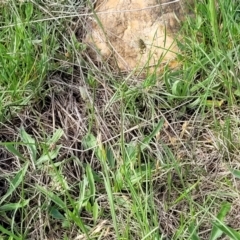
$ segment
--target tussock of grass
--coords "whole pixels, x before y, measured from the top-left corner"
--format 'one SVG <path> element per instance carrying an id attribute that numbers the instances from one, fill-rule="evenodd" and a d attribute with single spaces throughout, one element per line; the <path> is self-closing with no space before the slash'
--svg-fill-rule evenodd
<path id="1" fill-rule="evenodd" d="M 0 175 L 0 239 L 187 239 L 213 239 L 222 238 L 239 239 L 239 140 L 239 117 L 240 30 L 238 1 L 220 0 L 215 11 L 213 1 L 198 1 L 196 8 L 196 18 L 187 20 L 183 27 L 186 38 L 182 47 L 182 68 L 175 71 L 166 68 L 162 76 L 149 76 L 145 79 L 117 75 L 105 65 L 98 66 L 90 59 L 81 38 L 87 30 L 85 14 L 76 18 L 76 11 L 84 13 L 90 8 L 86 3 L 78 6 L 63 1 L 53 4 L 46 0 L 46 5 L 36 2 L 24 2 L 8 1 L 0 11 L 1 22 L 0 59 L 1 82 Z"/>

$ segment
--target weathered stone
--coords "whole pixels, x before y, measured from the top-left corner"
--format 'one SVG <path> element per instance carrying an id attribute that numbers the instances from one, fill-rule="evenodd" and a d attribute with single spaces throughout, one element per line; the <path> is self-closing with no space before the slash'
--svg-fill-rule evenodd
<path id="1" fill-rule="evenodd" d="M 134 71 L 138 72 L 145 68 L 149 67 L 152 71 L 157 64 L 157 72 L 160 72 L 163 66 L 169 63 L 170 67 L 175 67 L 179 64 L 175 60 L 176 55 L 179 51 L 175 39 L 177 36 L 179 39 L 178 32 L 185 15 L 189 14 L 189 7 L 193 4 L 193 0 L 147 0 L 99 0 L 96 4 L 95 9 L 98 19 L 94 18 L 91 25 L 91 28 L 85 40 L 91 47 L 98 51 L 94 51 L 93 58 L 97 61 L 107 61 L 122 71 Z"/>

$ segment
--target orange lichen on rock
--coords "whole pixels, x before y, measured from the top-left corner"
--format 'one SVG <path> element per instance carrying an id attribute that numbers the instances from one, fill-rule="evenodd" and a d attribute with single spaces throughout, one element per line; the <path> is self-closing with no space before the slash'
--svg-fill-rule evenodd
<path id="1" fill-rule="evenodd" d="M 84 41 L 89 44 L 91 48 L 96 50 L 93 56 L 96 61 L 107 61 L 111 64 L 115 63 L 120 71 L 132 71 L 134 70 L 138 72 L 145 68 L 156 69 L 157 65 L 157 72 L 161 71 L 163 65 L 170 63 L 170 67 L 175 67 L 179 64 L 175 61 L 176 55 L 179 51 L 175 39 L 180 28 L 180 23 L 184 18 L 184 16 L 187 12 L 186 3 L 182 0 L 177 1 L 161 0 L 108 0 L 102 1 L 96 3 L 95 11 L 97 16 L 92 23 L 91 28 Z M 189 3 L 190 1 L 185 1 Z"/>

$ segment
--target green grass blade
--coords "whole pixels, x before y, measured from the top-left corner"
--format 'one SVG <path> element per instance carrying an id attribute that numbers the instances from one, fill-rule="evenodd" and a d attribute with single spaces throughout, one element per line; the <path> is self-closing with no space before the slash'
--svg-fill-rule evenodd
<path id="1" fill-rule="evenodd" d="M 54 133 L 50 140 L 49 139 L 48 144 L 57 143 L 58 140 L 62 137 L 64 133 L 62 129 L 57 129 Z"/>
<path id="2" fill-rule="evenodd" d="M 111 215 L 113 222 L 114 228 L 117 235 L 117 239 L 120 239 L 120 236 L 118 230 L 117 220 L 116 216 L 114 200 L 112 191 L 111 186 L 110 180 L 108 174 L 106 174 L 106 169 L 105 171 L 105 175 L 103 175 L 104 180 L 104 184 L 107 192 L 109 204 L 110 206 Z"/>
<path id="3" fill-rule="evenodd" d="M 196 226 L 196 224 L 194 220 L 193 222 L 191 222 L 188 228 L 190 235 L 190 239 L 193 240 L 200 240 L 199 236 L 198 235 L 196 229 L 197 231 Z"/>
<path id="4" fill-rule="evenodd" d="M 155 228 L 148 233 L 148 234 L 144 236 L 141 240 L 145 240 L 150 238 L 148 237 L 152 237 L 150 236 L 155 232 L 159 230 L 159 227 L 157 227 Z"/>
<path id="5" fill-rule="evenodd" d="M 34 139 L 22 128 L 20 130 L 20 135 L 22 140 L 26 145 L 30 154 L 30 155 L 32 162 L 34 165 L 35 167 L 37 152 L 36 143 Z"/>
<path id="6" fill-rule="evenodd" d="M 43 154 L 38 160 L 37 158 L 37 162 L 36 165 L 40 165 L 46 163 L 44 162 L 50 161 L 56 158 L 57 157 L 62 146 L 60 145 L 59 145 L 54 148 L 56 149 L 53 149 L 53 150 Z"/>
<path id="7" fill-rule="evenodd" d="M 141 146 L 141 150 L 144 150 L 148 144 L 149 144 L 153 137 L 155 137 L 159 132 L 163 126 L 164 122 L 164 119 L 161 119 L 157 125 L 151 133 L 151 134 L 143 139 Z"/>
<path id="8" fill-rule="evenodd" d="M 94 135 L 90 134 L 88 134 L 83 140 L 83 145 L 87 148 L 91 148 L 95 147 L 95 153 L 97 157 L 100 161 L 103 169 L 104 174 L 103 175 L 104 180 L 105 188 L 107 192 L 109 202 L 110 206 L 111 215 L 113 222 L 114 227 L 117 235 L 119 238 L 119 233 L 118 231 L 116 215 L 115 210 L 113 195 L 111 185 L 109 173 L 109 170 L 107 164 L 107 154 L 101 142 L 98 142 Z"/>
<path id="9" fill-rule="evenodd" d="M 6 146 L 5 144 L 6 149 L 11 153 L 16 156 L 23 161 L 26 162 L 26 160 L 22 154 L 11 144 L 7 144 Z"/>
<path id="10" fill-rule="evenodd" d="M 230 203 L 223 203 L 221 207 L 220 211 L 217 216 L 217 218 L 219 221 L 223 221 L 228 212 L 230 211 L 231 205 Z M 210 239 L 211 240 L 215 240 L 219 238 L 220 236 L 221 238 L 222 233 L 223 233 L 221 229 L 218 226 L 214 225 L 211 232 Z"/>
<path id="11" fill-rule="evenodd" d="M 215 47 L 218 48 L 219 46 L 219 39 L 220 41 L 219 35 L 219 31 L 217 21 L 216 5 L 216 1 L 214 0 L 209 0 L 208 7 L 209 12 L 210 20 L 211 25 L 213 34 Z"/>
<path id="12" fill-rule="evenodd" d="M 23 238 L 17 236 L 3 227 L 4 226 L 0 225 L 0 232 L 1 232 L 7 235 L 13 239 L 18 240 L 23 240 Z"/>
<path id="13" fill-rule="evenodd" d="M 28 205 L 30 200 L 24 200 L 22 201 L 17 203 L 13 203 L 5 204 L 1 206 L 0 207 L 0 212 L 4 212 L 9 211 L 16 210 L 20 208 L 22 208 Z"/>
<path id="14" fill-rule="evenodd" d="M 219 221 L 217 222 L 215 222 L 213 223 L 214 227 L 218 228 L 218 229 L 224 233 L 229 237 L 230 237 L 231 240 L 239 240 L 240 238 L 240 233 L 233 229 L 225 225 L 223 222 Z"/>
<path id="15" fill-rule="evenodd" d="M 3 196 L 2 197 L 0 201 L 0 205 L 11 195 L 22 182 L 24 178 L 28 168 L 28 163 L 26 163 L 24 167 L 21 169 L 19 171 L 14 178 L 10 183 L 9 189 L 8 189 L 7 193 Z"/>
<path id="16" fill-rule="evenodd" d="M 90 189 L 90 194 L 93 201 L 94 203 L 95 197 L 96 190 L 95 187 L 94 179 L 91 167 L 89 164 L 87 164 L 86 171 L 88 181 Z"/>
<path id="17" fill-rule="evenodd" d="M 47 189 L 42 187 L 38 185 L 37 188 L 38 190 L 48 197 L 58 206 L 63 210 L 66 212 L 67 216 L 75 222 L 86 235 L 87 239 L 89 239 L 88 234 L 86 228 L 86 227 L 79 216 L 77 215 L 80 213 L 71 212 L 68 208 L 65 202 L 59 197 L 57 195 L 52 192 L 48 191 Z M 75 206 L 74 207 L 75 209 Z"/>
<path id="18" fill-rule="evenodd" d="M 45 188 L 38 185 L 37 184 L 37 189 L 52 200 L 55 204 L 59 206 L 61 209 L 66 210 L 66 205 L 57 195 L 50 191 Z"/>
<path id="19" fill-rule="evenodd" d="M 49 213 L 53 218 L 60 220 L 66 220 L 65 216 L 59 212 L 59 210 L 54 206 L 50 208 Z"/>
<path id="20" fill-rule="evenodd" d="M 223 221 L 227 214 L 230 210 L 231 208 L 231 204 L 227 202 L 225 203 L 223 203 L 221 207 L 221 209 L 217 216 L 217 219 L 221 221 Z"/>

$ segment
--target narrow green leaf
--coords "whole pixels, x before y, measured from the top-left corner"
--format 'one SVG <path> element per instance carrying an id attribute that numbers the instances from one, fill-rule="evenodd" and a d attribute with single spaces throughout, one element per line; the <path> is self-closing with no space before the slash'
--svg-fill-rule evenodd
<path id="1" fill-rule="evenodd" d="M 126 147 L 125 149 L 127 158 L 131 163 L 135 162 L 138 155 L 140 151 L 140 146 L 139 142 L 137 145 L 135 142 L 130 142 Z"/>
<path id="2" fill-rule="evenodd" d="M 107 155 L 107 159 L 110 167 L 113 168 L 114 168 L 116 163 L 115 162 L 114 154 L 113 154 L 112 150 L 108 147 L 106 150 Z"/>
<path id="3" fill-rule="evenodd" d="M 113 225 L 117 235 L 117 240 L 119 237 L 119 236 L 117 220 L 115 208 L 114 200 L 112 191 L 111 186 L 110 180 L 108 174 L 105 169 L 106 178 L 103 174 L 105 188 L 107 192 L 108 198 L 111 214 L 112 219 L 113 221 Z"/>
<path id="4" fill-rule="evenodd" d="M 20 131 L 20 135 L 22 140 L 26 145 L 28 149 L 33 163 L 37 162 L 36 161 L 37 152 L 36 143 L 34 139 L 23 129 L 25 128 L 21 128 Z"/>
<path id="5" fill-rule="evenodd" d="M 195 183 L 188 188 L 184 190 L 184 192 L 174 201 L 173 205 L 174 205 L 179 202 L 186 197 L 189 193 L 190 192 L 194 189 L 195 189 L 195 188 L 199 183 L 200 180 L 197 180 L 199 181 Z"/>
<path id="6" fill-rule="evenodd" d="M 149 144 L 152 139 L 153 138 L 157 135 L 163 126 L 164 122 L 164 119 L 161 119 L 155 128 L 150 135 L 144 138 L 141 145 L 141 150 L 144 150 L 148 144 Z"/>
<path id="7" fill-rule="evenodd" d="M 201 97 L 200 99 L 199 97 L 197 98 L 192 102 L 187 105 L 190 109 L 193 109 L 200 105 L 202 100 L 201 101 Z"/>
<path id="8" fill-rule="evenodd" d="M 29 2 L 27 3 L 26 4 L 25 12 L 26 16 L 26 20 L 29 21 L 32 16 L 33 12 L 33 4 Z"/>
<path id="9" fill-rule="evenodd" d="M 56 158 L 57 157 L 62 146 L 60 145 L 59 145 L 55 147 L 55 149 L 49 152 L 42 155 L 37 161 L 37 165 L 39 165 L 45 163 L 46 161 L 50 161 Z"/>
<path id="10" fill-rule="evenodd" d="M 20 208 L 22 208 L 29 204 L 29 200 L 24 200 L 18 203 L 13 203 L 5 204 L 1 206 L 0 207 L 0 212 L 4 212 L 9 211 L 16 210 Z"/>
<path id="11" fill-rule="evenodd" d="M 42 186 L 37 185 L 38 190 L 40 191 L 48 197 L 57 205 L 62 209 L 64 210 L 66 209 L 66 205 L 57 195 L 52 192 L 51 192 L 45 188 L 41 187 Z"/>
<path id="12" fill-rule="evenodd" d="M 123 176 L 120 169 L 119 168 L 116 172 L 114 178 L 115 176 L 114 183 L 114 191 L 116 192 L 121 191 L 124 185 Z"/>
<path id="13" fill-rule="evenodd" d="M 233 229 L 227 226 L 222 222 L 215 221 L 217 222 L 213 222 L 213 225 L 228 236 L 229 236 L 231 240 L 239 240 L 240 238 L 240 233 Z"/>
<path id="14" fill-rule="evenodd" d="M 88 182 L 86 175 L 85 176 L 84 174 L 83 179 L 79 184 L 80 192 L 79 190 L 80 194 L 79 198 L 76 202 L 76 208 L 78 212 L 80 212 L 82 208 L 83 206 L 84 208 L 84 201 L 86 197 L 86 190 Z"/>
<path id="15" fill-rule="evenodd" d="M 7 150 L 11 153 L 16 156 L 23 161 L 26 162 L 26 160 L 22 154 L 11 144 L 8 144 L 5 146 Z"/>
<path id="16" fill-rule="evenodd" d="M 96 137 L 92 134 L 88 134 L 83 138 L 82 143 L 85 148 L 95 148 L 95 153 L 97 158 L 102 161 L 106 161 L 107 157 L 107 153 L 104 148 L 102 144 L 100 143 L 102 142 L 98 142 Z"/>
<path id="17" fill-rule="evenodd" d="M 179 96 L 181 91 L 181 82 L 182 81 L 178 80 L 174 82 L 172 86 L 172 94 L 175 96 Z"/>
<path id="18" fill-rule="evenodd" d="M 213 36 L 215 47 L 218 48 L 220 44 L 220 39 L 221 39 L 219 35 L 219 30 L 217 20 L 216 1 L 214 0 L 209 0 L 208 3 L 208 7 L 210 19 L 210 21 L 212 29 Z"/>
<path id="19" fill-rule="evenodd" d="M 191 240 L 200 240 L 200 239 L 196 231 L 197 229 L 196 230 L 196 226 L 195 222 L 191 222 L 188 228 L 190 235 Z"/>
<path id="20" fill-rule="evenodd" d="M 86 167 L 86 172 L 89 185 L 90 189 L 90 194 L 93 201 L 95 200 L 95 192 L 96 192 L 94 179 L 91 167 L 88 163 Z"/>
<path id="21" fill-rule="evenodd" d="M 64 132 L 62 129 L 57 129 L 54 133 L 52 137 L 51 136 L 51 140 L 50 138 L 47 143 L 49 144 L 56 143 L 57 143 L 58 140 L 63 136 Z"/>
<path id="22" fill-rule="evenodd" d="M 1 232 L 9 236 L 13 239 L 18 240 L 24 240 L 22 238 L 17 236 L 3 227 L 4 226 L 0 225 L 0 232 Z"/>
<path id="23" fill-rule="evenodd" d="M 231 204 L 227 202 L 223 203 L 219 212 L 217 216 L 217 219 L 221 221 L 223 221 L 225 217 L 230 210 L 231 208 Z"/>
<path id="24" fill-rule="evenodd" d="M 4 202 L 6 198 L 10 196 L 22 182 L 25 176 L 26 172 L 28 168 L 28 163 L 26 163 L 23 168 L 19 170 L 19 171 L 14 178 L 10 183 L 9 189 L 8 190 L 4 196 L 3 195 L 0 201 L 0 205 Z"/>
<path id="25" fill-rule="evenodd" d="M 62 215 L 56 207 L 51 207 L 49 213 L 53 218 L 61 220 L 66 220 L 66 219 L 63 214 Z"/>
<path id="26" fill-rule="evenodd" d="M 90 240 L 89 236 L 88 235 L 88 228 L 89 230 L 88 226 L 85 225 L 82 220 L 80 216 L 79 218 L 79 214 L 74 213 L 70 211 L 68 211 L 68 217 L 74 221 L 79 227 L 82 232 L 86 234 L 86 239 Z"/>
<path id="27" fill-rule="evenodd" d="M 230 203 L 226 202 L 227 203 L 223 203 L 221 207 L 220 211 L 217 216 L 217 218 L 219 221 L 223 221 L 228 212 L 230 211 L 231 205 Z M 214 225 L 211 232 L 210 239 L 211 240 L 215 240 L 219 238 L 220 236 L 221 238 L 222 233 L 223 233 L 218 226 Z"/>
<path id="28" fill-rule="evenodd" d="M 92 211 L 92 206 L 90 202 L 88 200 L 85 206 L 86 211 L 88 211 L 91 215 Z"/>
<path id="29" fill-rule="evenodd" d="M 97 202 L 98 201 L 95 201 L 93 207 L 92 206 L 93 214 L 93 218 L 95 222 L 97 221 L 98 217 L 99 210 L 99 206 Z"/>

